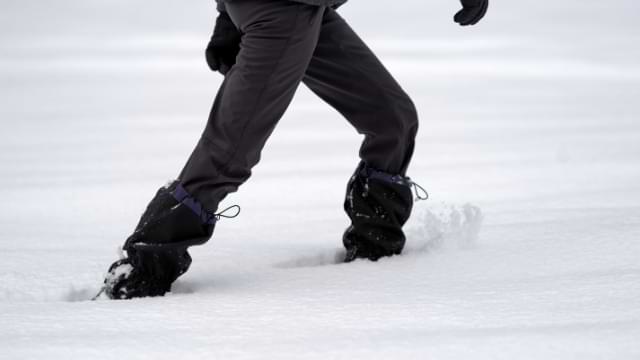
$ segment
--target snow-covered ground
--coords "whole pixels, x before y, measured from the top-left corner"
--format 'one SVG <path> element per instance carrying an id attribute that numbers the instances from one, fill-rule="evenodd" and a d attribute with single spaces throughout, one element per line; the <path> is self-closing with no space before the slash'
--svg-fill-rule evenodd
<path id="1" fill-rule="evenodd" d="M 488 17 L 478 27 L 461 29 L 450 21 L 458 2 L 354 0 L 341 10 L 413 97 L 422 116 L 418 147 L 409 175 L 430 191 L 431 200 L 419 203 L 407 230 L 410 239 L 405 255 L 372 263 L 334 264 L 347 220 L 341 209 L 346 182 L 356 164 L 360 138 L 339 115 L 302 88 L 266 148 L 252 179 L 224 203 L 242 205 L 241 217 L 220 222 L 211 242 L 193 250 L 194 264 L 168 297 L 117 302 L 86 302 L 99 288 L 102 276 L 156 188 L 176 176 L 199 136 L 221 77 L 208 72 L 201 55 L 215 15 L 210 2 L 61 0 L 53 2 L 5 0 L 0 5 L 0 316 L 0 359 L 640 359 L 640 46 L 637 0 L 531 2 L 523 0 L 493 1 Z"/>

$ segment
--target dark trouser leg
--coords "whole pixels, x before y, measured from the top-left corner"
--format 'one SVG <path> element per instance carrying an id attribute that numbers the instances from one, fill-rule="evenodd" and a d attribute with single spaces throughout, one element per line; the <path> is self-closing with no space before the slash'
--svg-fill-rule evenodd
<path id="1" fill-rule="evenodd" d="M 341 113 L 365 138 L 360 151 L 362 162 L 349 182 L 344 207 L 352 222 L 342 238 L 347 251 L 347 262 L 357 258 L 368 258 L 372 260 L 400 253 L 406 241 L 402 228 L 410 215 L 413 203 L 410 180 L 404 177 L 414 149 L 414 141 L 418 126 L 417 113 L 411 100 L 371 51 L 340 16 L 337 12 L 327 8 L 324 16 L 319 41 L 303 81 L 309 88 Z"/>
<path id="2" fill-rule="evenodd" d="M 244 0 L 227 4 L 227 11 L 242 33 L 241 49 L 236 64 L 227 75 L 215 101 L 208 123 L 200 140 L 179 177 L 186 189 L 214 212 L 218 204 L 228 193 L 235 191 L 251 174 L 251 169 L 259 161 L 261 151 L 272 131 L 291 101 L 310 61 L 318 39 L 324 8 L 282 0 L 269 1 L 257 0 Z"/>
<path id="3" fill-rule="evenodd" d="M 214 103 L 208 123 L 200 140 L 180 175 L 179 182 L 160 190 L 150 204 L 134 233 L 125 244 L 128 257 L 113 264 L 105 281 L 105 291 L 110 298 L 125 298 L 162 295 L 170 290 L 172 282 L 187 270 L 191 261 L 186 247 L 205 242 L 212 235 L 217 205 L 227 193 L 234 191 L 250 176 L 252 167 L 259 161 L 261 150 L 276 124 L 286 109 L 303 77 L 317 43 L 324 8 L 280 0 L 244 0 L 227 5 L 228 13 L 243 34 L 240 51 L 236 64 L 227 75 Z"/>
<path id="4" fill-rule="evenodd" d="M 394 174 L 405 174 L 414 150 L 414 141 L 417 131 L 418 123 L 416 110 L 411 100 L 377 58 L 337 12 L 328 8 L 324 15 L 319 40 L 303 81 L 310 89 L 342 114 L 365 138 L 360 151 L 360 156 L 367 165 L 376 169 Z"/>

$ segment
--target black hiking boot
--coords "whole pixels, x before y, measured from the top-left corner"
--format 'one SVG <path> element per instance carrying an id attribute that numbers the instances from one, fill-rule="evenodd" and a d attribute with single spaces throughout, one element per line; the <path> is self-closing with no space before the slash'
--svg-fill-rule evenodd
<path id="1" fill-rule="evenodd" d="M 128 299 L 137 297 L 162 296 L 171 290 L 171 285 L 176 279 L 187 271 L 191 263 L 191 258 L 186 249 L 190 246 L 204 244 L 211 237 L 217 220 L 223 215 L 213 213 L 207 210 L 181 186 L 176 180 L 167 186 L 159 189 L 147 208 L 133 233 L 126 241 L 123 248 L 127 256 L 112 264 L 105 279 L 103 288 L 96 298 L 102 294 L 111 299 Z"/>
<path id="2" fill-rule="evenodd" d="M 359 259 L 365 259 L 376 261 L 381 258 L 396 255 L 401 253 L 406 240 L 402 227 L 409 218 L 413 205 L 413 197 L 412 188 L 415 189 L 417 198 L 423 200 L 428 197 L 426 191 L 407 177 L 399 175 L 394 175 L 367 167 L 365 163 L 361 162 L 348 184 L 344 208 L 352 223 L 346 230 L 343 237 L 343 243 L 347 251 L 344 261 L 349 262 Z M 423 193 L 418 193 L 419 188 Z"/>

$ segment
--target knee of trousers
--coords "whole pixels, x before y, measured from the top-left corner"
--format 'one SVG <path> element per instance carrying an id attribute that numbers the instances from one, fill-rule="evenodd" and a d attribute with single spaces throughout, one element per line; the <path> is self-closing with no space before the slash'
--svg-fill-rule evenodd
<path id="1" fill-rule="evenodd" d="M 384 105 L 386 109 L 384 119 L 387 127 L 381 135 L 390 137 L 395 139 L 398 143 L 413 142 L 416 136 L 418 128 L 418 115 L 416 107 L 411 98 L 401 90 L 399 95 L 390 97 Z"/>
<path id="2" fill-rule="evenodd" d="M 417 109 L 412 99 L 405 93 L 404 95 L 398 102 L 399 111 L 402 115 L 400 117 L 402 121 L 403 136 L 406 140 L 413 141 L 416 136 L 419 124 Z"/>

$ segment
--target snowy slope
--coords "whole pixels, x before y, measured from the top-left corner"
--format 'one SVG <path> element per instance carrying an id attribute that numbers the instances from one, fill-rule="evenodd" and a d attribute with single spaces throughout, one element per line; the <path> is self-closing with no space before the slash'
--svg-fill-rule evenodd
<path id="1" fill-rule="evenodd" d="M 522 0 L 494 1 L 488 19 L 476 29 L 460 29 L 450 21 L 457 2 L 406 1 L 402 7 L 375 0 L 354 0 L 341 10 L 392 71 L 417 103 L 422 120 L 417 150 L 409 175 L 430 191 L 431 200 L 419 203 L 407 229 L 409 241 L 405 255 L 372 263 L 334 264 L 347 220 L 341 209 L 346 181 L 355 167 L 360 138 L 341 117 L 302 88 L 268 145 L 251 181 L 224 202 L 243 206 L 242 216 L 219 223 L 211 243 L 193 250 L 194 264 L 168 297 L 115 302 L 86 302 L 98 289 L 103 273 L 157 187 L 176 175 L 200 134 L 221 77 L 208 72 L 200 54 L 209 34 L 213 12 L 209 0 L 190 4 L 165 1 L 59 1 L 50 4 L 9 0 L 0 5 L 0 255 L 0 359 L 536 359 L 640 359 L 640 122 L 640 51 L 636 1 L 587 2 L 574 0 L 533 4 Z"/>

